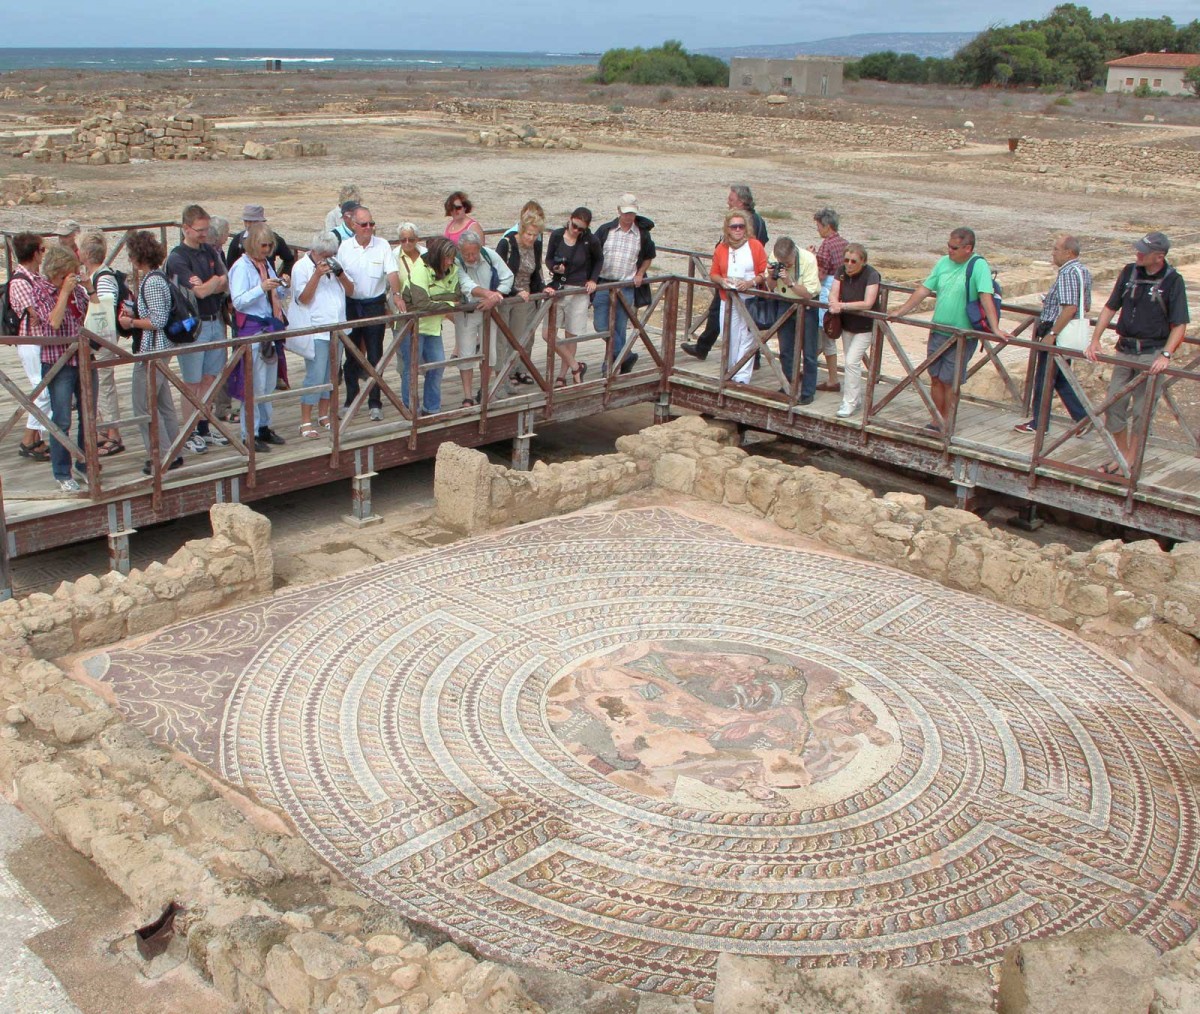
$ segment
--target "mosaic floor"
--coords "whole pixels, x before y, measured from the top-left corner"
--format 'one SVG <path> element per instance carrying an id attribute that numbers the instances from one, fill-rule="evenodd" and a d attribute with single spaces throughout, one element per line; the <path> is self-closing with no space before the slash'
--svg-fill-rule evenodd
<path id="1" fill-rule="evenodd" d="M 693 998 L 709 998 L 718 951 L 788 957 L 805 964 L 905 965 L 946 960 L 994 963 L 1014 940 L 1086 926 L 1126 926 L 1166 950 L 1194 931 L 1200 906 L 1200 743 L 1166 707 L 1089 646 L 1029 617 L 888 569 L 740 538 L 737 533 L 664 507 L 563 518 L 435 550 L 162 632 L 147 644 L 90 657 L 85 668 L 111 686 L 131 720 L 286 810 L 311 845 L 364 891 L 484 952 Z"/>

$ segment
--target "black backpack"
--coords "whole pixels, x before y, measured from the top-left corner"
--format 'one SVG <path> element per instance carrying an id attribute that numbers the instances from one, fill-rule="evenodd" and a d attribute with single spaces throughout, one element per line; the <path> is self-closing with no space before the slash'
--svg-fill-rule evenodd
<path id="1" fill-rule="evenodd" d="M 11 304 L 9 297 L 9 283 L 4 283 L 0 288 L 0 336 L 17 336 L 20 332 L 20 323 L 21 319 L 16 313 Z"/>
<path id="2" fill-rule="evenodd" d="M 191 290 L 181 285 L 159 268 L 146 276 L 147 280 L 153 274 L 158 274 L 168 283 L 171 303 L 167 324 L 163 329 L 169 339 L 176 344 L 189 344 L 195 341 L 200 329 L 200 319 L 197 299 Z M 144 288 L 145 278 L 141 284 Z"/>

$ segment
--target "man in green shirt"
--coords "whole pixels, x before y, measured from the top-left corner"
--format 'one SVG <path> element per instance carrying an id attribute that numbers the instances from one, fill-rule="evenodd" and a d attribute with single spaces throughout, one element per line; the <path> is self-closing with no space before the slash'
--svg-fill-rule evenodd
<path id="1" fill-rule="evenodd" d="M 894 314 L 897 318 L 906 316 L 931 294 L 937 299 L 932 322 L 970 331 L 972 327 L 967 311 L 968 302 L 977 298 L 990 332 L 1005 337 L 1010 337 L 1000 330 L 991 270 L 983 256 L 975 257 L 969 282 L 966 276 L 967 267 L 974 256 L 976 238 L 972 229 L 958 228 L 951 232 L 947 245 L 948 253 L 937 262 L 926 279 Z M 931 396 L 943 420 L 949 420 L 956 406 L 955 371 L 959 370 L 959 384 L 965 379 L 968 363 L 978 346 L 978 339 L 968 339 L 964 345 L 964 354 L 960 363 L 953 334 L 933 328 L 929 334 L 927 357 L 941 350 L 942 354 L 930 364 Z M 941 429 L 939 425 L 931 423 L 928 428 Z"/>

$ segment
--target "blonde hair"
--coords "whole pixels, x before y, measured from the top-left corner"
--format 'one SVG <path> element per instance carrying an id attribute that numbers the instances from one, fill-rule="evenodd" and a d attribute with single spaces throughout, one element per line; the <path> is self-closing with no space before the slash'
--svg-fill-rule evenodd
<path id="1" fill-rule="evenodd" d="M 41 274 L 48 280 L 52 280 L 57 275 L 79 270 L 79 260 L 71 249 L 60 244 L 51 244 L 47 248 L 40 267 Z"/>
<path id="2" fill-rule="evenodd" d="M 256 222 L 248 227 L 242 251 L 248 255 L 258 254 L 260 245 L 270 243 L 270 249 L 265 253 L 269 258 L 274 252 L 276 242 L 274 232 L 266 222 Z"/>
<path id="3" fill-rule="evenodd" d="M 742 236 L 742 241 L 745 242 L 752 238 L 751 232 L 753 219 L 750 213 L 740 208 L 728 210 L 725 214 L 723 222 L 723 240 L 729 245 L 733 246 L 731 232 L 729 226 L 734 219 L 740 219 L 744 222 L 746 227 Z M 737 247 L 743 244 L 737 242 Z"/>
<path id="4" fill-rule="evenodd" d="M 77 243 L 80 253 L 87 262 L 93 264 L 102 264 L 107 253 L 107 241 L 102 231 L 92 230 L 84 233 L 78 237 Z"/>

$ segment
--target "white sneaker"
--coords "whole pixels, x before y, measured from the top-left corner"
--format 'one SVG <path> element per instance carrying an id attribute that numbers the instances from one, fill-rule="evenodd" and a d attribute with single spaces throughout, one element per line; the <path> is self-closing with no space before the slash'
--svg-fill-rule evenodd
<path id="1" fill-rule="evenodd" d="M 80 483 L 75 478 L 69 478 L 64 480 L 59 481 L 59 487 L 62 492 L 67 493 L 77 493 L 81 491 Z"/>
<path id="2" fill-rule="evenodd" d="M 205 453 L 208 447 L 203 437 L 194 432 L 185 442 L 184 447 L 198 454 Z"/>
<path id="3" fill-rule="evenodd" d="M 217 430 L 210 430 L 209 434 L 202 436 L 207 446 L 228 446 L 229 440 Z"/>
<path id="4" fill-rule="evenodd" d="M 845 418 L 851 416 L 855 411 L 855 406 L 843 402 L 836 411 L 836 416 L 840 418 Z"/>
<path id="5" fill-rule="evenodd" d="M 369 417 L 371 421 L 381 421 L 383 418 L 383 413 L 381 408 L 371 408 L 369 412 Z"/>

